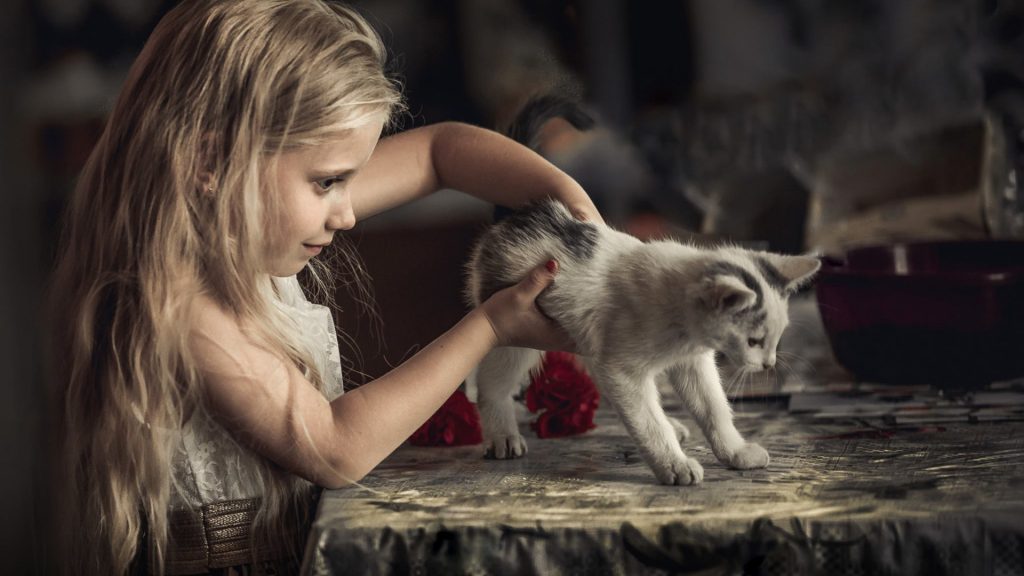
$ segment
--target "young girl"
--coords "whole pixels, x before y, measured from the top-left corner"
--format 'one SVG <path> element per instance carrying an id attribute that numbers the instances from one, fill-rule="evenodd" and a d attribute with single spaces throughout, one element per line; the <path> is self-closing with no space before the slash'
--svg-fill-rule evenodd
<path id="1" fill-rule="evenodd" d="M 338 235 L 364 218 L 445 187 L 457 189 L 510 208 L 546 196 L 560 198 L 582 218 L 601 218 L 578 184 L 530 151 L 495 133 L 461 124 L 438 124 L 379 139 L 401 102 L 397 87 L 383 74 L 384 48 L 367 23 L 349 8 L 319 0 L 185 0 L 159 23 L 131 70 L 101 138 L 82 173 L 68 207 L 62 250 L 53 283 L 53 327 L 60 416 L 59 525 L 64 527 L 60 562 L 68 572 L 104 574 L 147 573 L 288 572 L 296 569 L 313 486 L 337 488 L 361 479 L 421 425 L 450 395 L 488 350 L 504 344 L 549 349 L 571 347 L 563 331 L 540 313 L 533 302 L 558 270 L 553 261 L 484 303 L 411 359 L 373 382 L 342 395 L 337 343 L 328 312 L 306 300 L 295 278 Z"/>

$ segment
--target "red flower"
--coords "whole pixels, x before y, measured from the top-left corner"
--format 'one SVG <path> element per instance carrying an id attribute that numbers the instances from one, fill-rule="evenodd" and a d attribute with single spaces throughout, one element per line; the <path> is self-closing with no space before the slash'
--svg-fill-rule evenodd
<path id="1" fill-rule="evenodd" d="M 479 416 L 474 405 L 469 401 L 464 392 L 457 390 L 419 429 L 410 436 L 409 443 L 418 446 L 458 446 L 480 444 L 483 440 Z"/>
<path id="2" fill-rule="evenodd" d="M 542 411 L 530 425 L 540 438 L 553 438 L 580 434 L 594 428 L 593 417 L 599 403 L 599 394 L 591 379 L 582 368 L 578 366 L 573 355 L 562 352 L 548 352 L 545 356 L 541 371 L 534 376 L 526 393 L 526 404 L 531 413 Z"/>

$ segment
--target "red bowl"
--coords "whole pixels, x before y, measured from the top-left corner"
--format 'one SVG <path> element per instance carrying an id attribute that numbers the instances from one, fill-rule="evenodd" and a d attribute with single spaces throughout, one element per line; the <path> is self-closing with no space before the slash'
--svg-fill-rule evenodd
<path id="1" fill-rule="evenodd" d="M 820 311 L 836 359 L 860 380 L 894 384 L 931 384 L 943 387 L 971 388 L 1024 375 L 1024 241 L 973 241 L 900 244 L 853 249 L 841 260 L 825 259 L 817 281 L 816 292 Z"/>

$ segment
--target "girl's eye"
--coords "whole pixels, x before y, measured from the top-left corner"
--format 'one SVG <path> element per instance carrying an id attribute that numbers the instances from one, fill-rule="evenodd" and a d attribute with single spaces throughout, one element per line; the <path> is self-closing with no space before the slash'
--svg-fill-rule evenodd
<path id="1" fill-rule="evenodd" d="M 332 177 L 321 180 L 314 182 L 321 192 L 327 192 L 331 190 L 335 185 L 343 181 L 343 179 L 336 177 Z"/>
<path id="2" fill-rule="evenodd" d="M 764 343 L 764 338 L 757 339 L 753 338 L 749 338 L 748 341 L 748 345 L 751 347 L 763 347 Z"/>

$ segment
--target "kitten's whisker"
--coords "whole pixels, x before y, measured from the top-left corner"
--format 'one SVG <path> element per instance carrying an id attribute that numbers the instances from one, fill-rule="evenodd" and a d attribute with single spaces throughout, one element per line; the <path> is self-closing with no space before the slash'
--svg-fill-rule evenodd
<path id="1" fill-rule="evenodd" d="M 744 377 L 741 382 L 739 388 L 740 388 L 739 392 L 744 394 L 745 388 L 747 389 L 751 388 L 754 383 L 754 381 L 758 374 L 758 372 L 744 368 Z"/>
<path id="2" fill-rule="evenodd" d="M 725 392 L 727 397 L 735 397 L 734 390 L 738 382 L 744 373 L 744 369 L 741 367 L 735 371 L 726 383 L 725 388 Z"/>
<path id="3" fill-rule="evenodd" d="M 777 378 L 777 372 L 774 368 L 765 370 L 761 373 L 763 381 L 763 388 L 766 390 L 774 390 L 777 386 L 778 383 Z"/>
<path id="4" fill-rule="evenodd" d="M 799 381 L 802 386 L 806 383 L 800 374 L 800 370 L 795 367 L 785 356 L 780 355 L 777 358 L 781 366 L 788 370 L 789 374 L 794 375 Z M 804 361 L 809 369 L 813 372 L 815 367 L 810 362 Z"/>
<path id="5" fill-rule="evenodd" d="M 778 355 L 777 359 L 779 363 L 780 368 L 787 370 L 798 382 L 801 388 L 806 388 L 807 385 L 805 380 L 800 375 L 798 371 L 794 370 L 792 366 L 782 357 Z"/>
<path id="6" fill-rule="evenodd" d="M 749 373 L 745 367 L 738 369 L 737 376 L 733 382 L 733 394 L 738 397 L 742 391 L 744 382 L 749 378 Z"/>
<path id="7" fill-rule="evenodd" d="M 795 353 L 781 350 L 777 351 L 777 358 L 786 358 L 793 361 L 799 361 L 810 373 L 817 373 L 817 368 L 813 362 Z"/>
<path id="8" fill-rule="evenodd" d="M 770 390 L 774 390 L 778 387 L 779 383 L 778 377 L 779 375 L 777 368 L 772 368 L 764 372 L 765 387 Z"/>
<path id="9" fill-rule="evenodd" d="M 823 309 L 831 311 L 839 311 L 840 309 L 839 307 L 827 304 L 821 303 L 819 303 L 820 308 Z"/>

